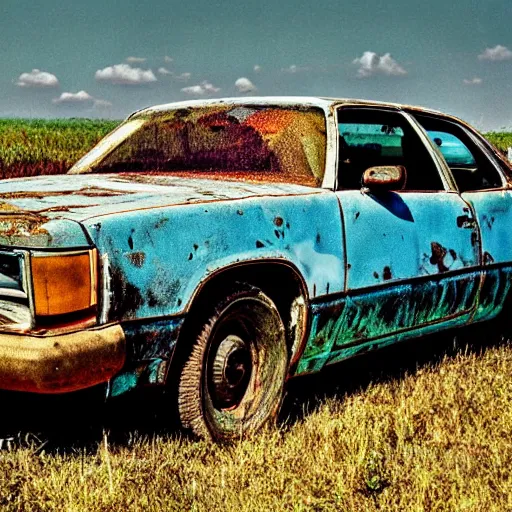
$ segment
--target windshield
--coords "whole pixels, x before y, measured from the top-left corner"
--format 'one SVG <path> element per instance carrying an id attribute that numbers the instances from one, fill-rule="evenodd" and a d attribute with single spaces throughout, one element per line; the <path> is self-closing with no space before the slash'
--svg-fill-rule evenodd
<path id="1" fill-rule="evenodd" d="M 326 144 L 324 111 L 314 108 L 252 106 L 214 106 L 180 109 L 138 116 L 127 121 L 103 140 L 89 153 L 73 166 L 69 172 L 73 174 L 113 172 L 148 172 L 217 179 L 240 179 L 246 181 L 288 182 L 314 186 L 320 186 L 324 175 Z"/>

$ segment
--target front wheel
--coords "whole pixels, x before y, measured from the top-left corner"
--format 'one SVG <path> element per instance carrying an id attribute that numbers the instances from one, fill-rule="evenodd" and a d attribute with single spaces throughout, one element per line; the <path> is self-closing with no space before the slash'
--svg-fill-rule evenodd
<path id="1" fill-rule="evenodd" d="M 229 441 L 251 434 L 276 417 L 281 400 L 287 369 L 288 357 L 283 323 L 276 307 L 270 298 L 257 288 L 240 284 L 237 289 L 221 301 L 203 324 L 181 371 L 178 392 L 178 410 L 182 425 L 199 437 L 219 441 Z"/>

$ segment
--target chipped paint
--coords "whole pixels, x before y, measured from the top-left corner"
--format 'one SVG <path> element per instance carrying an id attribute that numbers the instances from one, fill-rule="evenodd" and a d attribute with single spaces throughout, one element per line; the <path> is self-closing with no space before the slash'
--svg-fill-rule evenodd
<path id="1" fill-rule="evenodd" d="M 416 279 L 406 284 L 401 284 L 356 295 L 352 294 L 338 299 L 322 302 L 315 302 L 311 309 L 312 321 L 308 342 L 297 369 L 297 374 L 320 370 L 325 364 L 335 362 L 346 357 L 346 350 L 361 344 L 372 343 L 385 336 L 396 335 L 409 330 L 419 329 L 427 325 L 449 320 L 464 315 L 466 322 L 474 306 L 479 287 L 480 274 L 476 272 L 462 276 L 452 276 L 437 280 Z"/>

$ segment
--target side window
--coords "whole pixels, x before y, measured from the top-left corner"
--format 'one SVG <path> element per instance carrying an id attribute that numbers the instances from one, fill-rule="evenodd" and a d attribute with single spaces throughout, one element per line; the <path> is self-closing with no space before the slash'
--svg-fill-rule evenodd
<path id="1" fill-rule="evenodd" d="M 443 185 L 436 166 L 428 150 L 404 116 L 400 113 L 368 108 L 341 108 L 338 112 L 339 144 L 338 173 L 338 188 L 344 190 L 361 188 L 362 177 L 366 169 L 373 166 L 402 165 L 406 168 L 407 175 L 406 190 L 443 190 Z"/>
<path id="2" fill-rule="evenodd" d="M 414 114 L 416 119 L 423 127 L 431 139 L 439 149 L 452 173 L 460 192 L 475 190 L 498 188 L 502 186 L 502 178 L 486 154 L 476 145 L 463 127 L 452 121 L 441 120 L 427 115 L 421 115 Z"/>

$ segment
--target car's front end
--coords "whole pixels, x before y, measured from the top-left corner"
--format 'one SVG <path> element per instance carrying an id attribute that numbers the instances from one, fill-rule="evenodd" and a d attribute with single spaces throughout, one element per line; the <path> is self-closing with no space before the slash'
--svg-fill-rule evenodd
<path id="1" fill-rule="evenodd" d="M 4 202 L 0 215 L 0 381 L 2 389 L 43 393 L 60 393 L 86 388 L 108 380 L 122 368 L 125 360 L 125 339 L 123 331 L 118 325 L 97 326 L 98 285 L 98 254 L 79 224 L 70 220 L 51 220 L 36 213 L 24 213 Z"/>

